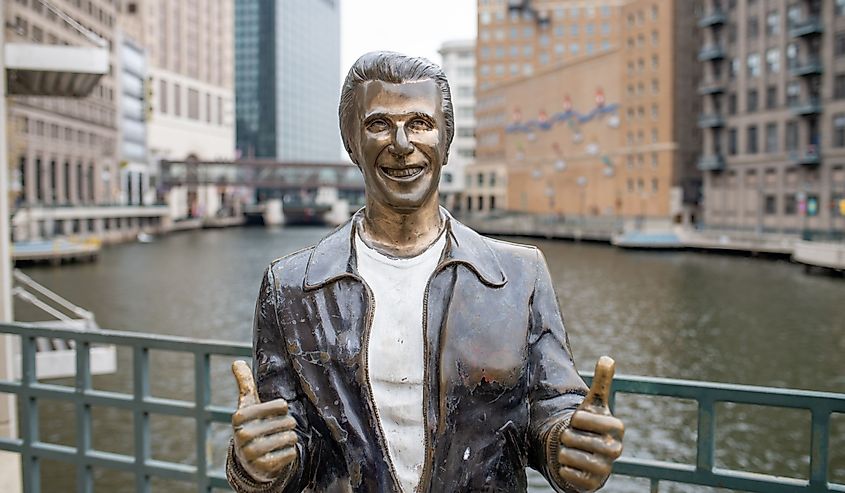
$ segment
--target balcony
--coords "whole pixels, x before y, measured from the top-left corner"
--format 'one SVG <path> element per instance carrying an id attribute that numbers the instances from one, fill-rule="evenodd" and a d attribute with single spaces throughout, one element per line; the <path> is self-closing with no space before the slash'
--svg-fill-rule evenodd
<path id="1" fill-rule="evenodd" d="M 697 166 L 699 170 L 704 171 L 721 171 L 725 169 L 725 162 L 724 157 L 720 154 L 715 154 L 711 155 L 706 155 L 701 157 L 698 162 Z"/>
<path id="2" fill-rule="evenodd" d="M 806 19 L 792 24 L 789 29 L 789 35 L 794 38 L 809 36 L 819 35 L 823 33 L 823 24 L 819 16 L 811 16 Z"/>
<path id="3" fill-rule="evenodd" d="M 815 146 L 809 146 L 805 151 L 791 151 L 790 156 L 791 160 L 796 164 L 806 166 L 815 166 L 821 164 L 821 157 Z"/>
<path id="4" fill-rule="evenodd" d="M 704 82 L 699 86 L 698 90 L 698 94 L 703 95 L 710 95 L 723 93 L 725 91 L 726 83 L 720 80 L 710 80 Z"/>
<path id="5" fill-rule="evenodd" d="M 8 81 L 8 94 L 13 95 L 25 95 L 63 97 L 87 97 L 98 84 L 102 76 L 109 72 L 109 50 L 104 47 L 87 47 L 17 43 L 7 43 L 5 47 L 5 59 Z"/>
<path id="6" fill-rule="evenodd" d="M 821 60 L 816 57 L 811 57 L 804 61 L 800 61 L 794 66 L 789 69 L 792 76 L 801 77 L 819 75 L 823 73 L 823 66 Z"/>
<path id="7" fill-rule="evenodd" d="M 702 17 L 698 22 L 698 26 L 704 28 L 709 27 L 713 27 L 724 24 L 727 20 L 726 14 L 720 9 L 714 9 L 714 10 Z"/>
<path id="8" fill-rule="evenodd" d="M 714 113 L 710 113 L 708 114 L 703 114 L 699 117 L 698 126 L 701 128 L 713 128 L 720 127 L 724 126 L 724 119 L 721 115 Z"/>
<path id="9" fill-rule="evenodd" d="M 721 46 L 717 45 L 708 45 L 701 49 L 698 55 L 698 61 L 710 61 L 723 59 L 725 57 L 725 53 Z"/>
<path id="10" fill-rule="evenodd" d="M 812 97 L 804 101 L 797 102 L 790 105 L 790 111 L 797 116 L 814 116 L 820 114 L 822 111 L 822 106 L 820 98 L 816 97 Z"/>
<path id="11" fill-rule="evenodd" d="M 727 22 L 728 18 L 724 11 L 720 9 L 716 9 L 711 12 L 698 20 L 698 27 L 712 27 L 719 26 Z"/>

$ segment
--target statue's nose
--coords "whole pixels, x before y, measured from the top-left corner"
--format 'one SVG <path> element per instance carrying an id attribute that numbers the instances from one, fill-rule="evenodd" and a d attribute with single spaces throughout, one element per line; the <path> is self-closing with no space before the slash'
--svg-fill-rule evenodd
<path id="1" fill-rule="evenodd" d="M 389 150 L 394 156 L 401 157 L 407 156 L 413 152 L 414 148 L 410 142 L 404 126 L 399 126 L 397 126 L 393 140 L 389 148 Z"/>

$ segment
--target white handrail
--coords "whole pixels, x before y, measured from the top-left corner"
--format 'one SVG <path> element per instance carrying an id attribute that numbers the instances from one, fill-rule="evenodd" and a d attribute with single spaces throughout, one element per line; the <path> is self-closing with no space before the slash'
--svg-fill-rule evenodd
<path id="1" fill-rule="evenodd" d="M 19 282 L 36 291 L 62 307 L 88 321 L 94 323 L 94 314 L 91 312 L 73 304 L 59 295 L 38 283 L 18 269 L 13 269 L 13 277 Z M 69 316 L 67 319 L 70 320 Z"/>

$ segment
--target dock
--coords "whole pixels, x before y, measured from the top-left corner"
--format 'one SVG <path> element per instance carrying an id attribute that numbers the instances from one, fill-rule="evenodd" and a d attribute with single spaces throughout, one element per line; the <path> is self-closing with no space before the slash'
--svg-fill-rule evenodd
<path id="1" fill-rule="evenodd" d="M 12 244 L 12 259 L 15 264 L 22 263 L 35 263 L 44 262 L 58 264 L 65 262 L 80 262 L 96 260 L 101 250 L 101 242 L 95 238 L 84 240 L 76 240 L 61 238 L 43 241 L 17 242 Z"/>

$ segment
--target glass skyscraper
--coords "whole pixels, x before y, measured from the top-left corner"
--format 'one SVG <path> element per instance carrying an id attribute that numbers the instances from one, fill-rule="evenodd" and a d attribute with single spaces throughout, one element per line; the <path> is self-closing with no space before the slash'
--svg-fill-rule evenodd
<path id="1" fill-rule="evenodd" d="M 236 0 L 235 48 L 236 84 L 237 148 L 242 157 L 274 158 L 283 161 L 308 162 L 336 162 L 340 160 L 341 149 L 337 118 L 337 106 L 340 89 L 340 8 L 339 0 Z"/>

